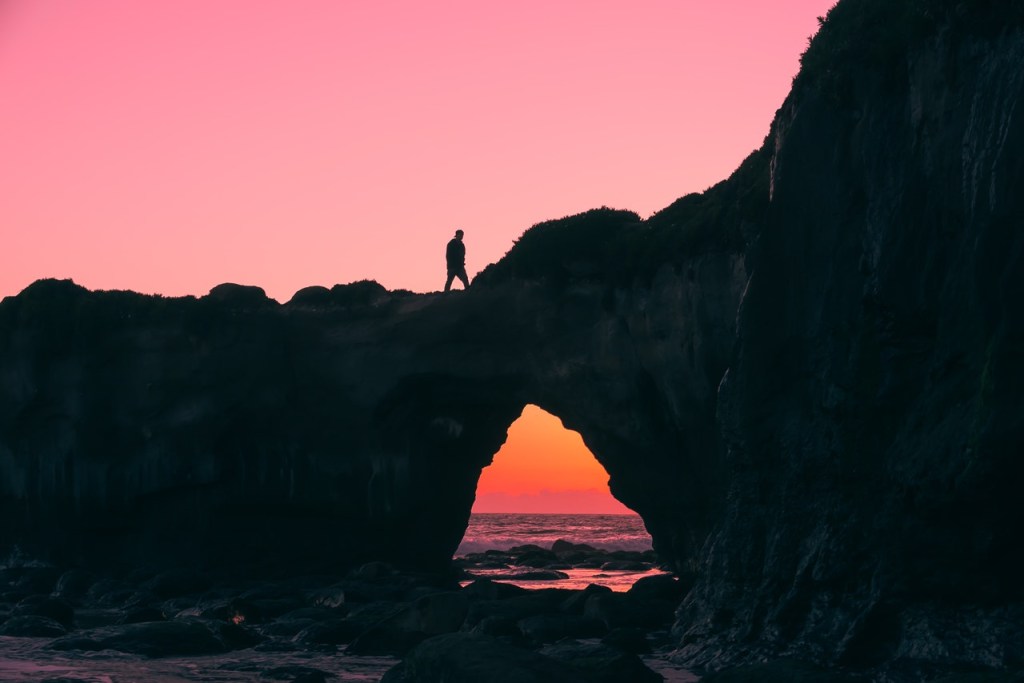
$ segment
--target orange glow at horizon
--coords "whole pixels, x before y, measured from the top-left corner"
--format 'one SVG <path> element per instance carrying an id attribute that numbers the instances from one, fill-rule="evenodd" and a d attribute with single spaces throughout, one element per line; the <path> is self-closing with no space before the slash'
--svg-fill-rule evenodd
<path id="1" fill-rule="evenodd" d="M 608 484 L 608 474 L 586 446 L 578 432 L 567 430 L 558 418 L 534 405 L 526 405 L 522 414 L 509 428 L 506 442 L 494 457 L 492 464 L 484 469 L 479 480 L 473 512 L 515 512 L 519 511 L 571 513 L 575 512 L 626 513 L 632 512 L 611 496 Z M 513 505 L 520 509 L 497 509 Z"/>

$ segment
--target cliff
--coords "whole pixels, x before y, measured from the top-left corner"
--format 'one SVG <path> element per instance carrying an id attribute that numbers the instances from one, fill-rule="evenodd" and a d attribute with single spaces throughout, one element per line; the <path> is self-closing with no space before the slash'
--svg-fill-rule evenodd
<path id="1" fill-rule="evenodd" d="M 372 283 L 305 290 L 282 306 L 255 289 L 226 285 L 199 299 L 164 299 L 120 292 L 88 292 L 67 282 L 41 281 L 0 306 L 0 545 L 63 562 L 243 565 L 276 571 L 347 566 L 375 557 L 413 568 L 444 568 L 464 531 L 477 480 L 526 402 L 540 405 L 577 430 L 609 474 L 613 494 L 643 516 L 662 559 L 698 580 L 676 614 L 680 661 L 710 669 L 789 655 L 915 681 L 953 670 L 1021 667 L 1024 506 L 1020 499 L 1024 434 L 1024 230 L 1024 15 L 1018 3 L 844 1 L 829 14 L 765 142 L 731 178 L 701 195 L 689 195 L 646 221 L 628 212 L 601 210 L 534 227 L 466 293 L 411 295 L 386 291 Z"/>
<path id="2" fill-rule="evenodd" d="M 1019 451 L 1024 443 L 1024 324 L 1020 315 L 1024 292 L 1024 41 L 1019 4 L 839 4 L 817 40 L 840 45 L 842 60 L 816 72 L 805 70 L 774 122 L 771 198 L 761 232 L 749 252 L 750 277 L 739 313 L 737 350 L 720 388 L 718 416 L 726 446 L 727 502 L 722 520 L 704 551 L 701 578 L 678 615 L 682 659 L 707 666 L 797 652 L 860 668 L 898 661 L 914 672 L 909 678 L 928 678 L 929 666 L 1020 666 L 1021 648 L 1024 511 L 1019 492 L 1024 473 Z M 843 22 L 857 10 L 870 31 L 851 47 L 855 26 Z"/>

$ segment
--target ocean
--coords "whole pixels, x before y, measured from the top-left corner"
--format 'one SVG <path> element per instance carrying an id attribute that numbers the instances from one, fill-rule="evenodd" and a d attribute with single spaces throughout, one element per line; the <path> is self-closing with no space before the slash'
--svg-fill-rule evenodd
<path id="1" fill-rule="evenodd" d="M 455 553 L 457 557 L 488 550 L 507 550 L 515 546 L 533 544 L 548 548 L 558 539 L 578 544 L 582 543 L 604 550 L 648 551 L 652 549 L 652 540 L 639 515 L 568 514 L 476 513 L 471 515 L 470 521 L 462 542 Z"/>
<path id="2" fill-rule="evenodd" d="M 472 515 L 463 539 L 455 554 L 456 558 L 492 550 L 506 551 L 516 546 L 533 545 L 549 550 L 557 540 L 586 545 L 608 552 L 621 551 L 640 553 L 652 550 L 652 541 L 639 515 L 500 513 L 478 513 Z M 604 585 L 615 591 L 627 591 L 639 578 L 666 573 L 649 562 L 644 566 L 613 568 L 606 566 L 594 567 L 568 566 L 558 567 L 558 577 L 539 578 L 531 567 L 492 568 L 467 566 L 467 570 L 475 577 L 487 577 L 531 589 L 552 588 L 581 589 L 590 584 Z"/>

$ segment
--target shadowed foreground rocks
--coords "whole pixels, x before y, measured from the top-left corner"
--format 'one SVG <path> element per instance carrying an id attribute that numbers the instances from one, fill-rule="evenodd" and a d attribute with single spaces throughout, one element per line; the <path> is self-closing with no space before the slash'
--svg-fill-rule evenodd
<path id="1" fill-rule="evenodd" d="M 293 666 L 271 666 L 277 654 L 297 655 L 329 654 L 343 662 L 363 659 L 394 665 L 384 680 L 398 681 L 515 680 L 603 683 L 625 680 L 656 683 L 662 679 L 647 664 L 669 666 L 671 611 L 659 610 L 651 628 L 635 631 L 624 646 L 602 636 L 612 634 L 604 623 L 583 616 L 590 602 L 607 593 L 592 586 L 584 590 L 553 589 L 531 590 L 482 578 L 463 587 L 443 576 L 405 574 L 376 562 L 341 575 L 296 576 L 285 579 L 241 581 L 226 575 L 194 575 L 192 582 L 182 582 L 174 571 L 150 577 L 139 571 L 127 576 L 91 577 L 77 597 L 57 598 L 51 593 L 66 582 L 41 567 L 7 568 L 0 584 L 0 636 L 45 644 L 34 651 L 32 666 L 73 662 L 99 652 L 117 653 L 123 662 L 187 657 L 197 673 L 212 669 L 229 678 L 236 672 L 257 672 L 265 679 L 295 681 L 325 673 Z M 16 587 L 30 582 L 43 593 L 29 593 Z M 635 610 L 643 610 L 650 598 L 636 598 Z M 155 584 L 167 587 L 161 595 L 146 588 Z M 639 640 L 646 662 L 634 651 Z M 209 659 L 230 652 L 230 659 Z"/>

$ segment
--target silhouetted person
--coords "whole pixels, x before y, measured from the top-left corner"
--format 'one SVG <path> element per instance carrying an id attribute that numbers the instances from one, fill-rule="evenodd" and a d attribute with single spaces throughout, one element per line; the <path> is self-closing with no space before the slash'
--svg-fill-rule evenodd
<path id="1" fill-rule="evenodd" d="M 462 229 L 456 230 L 454 238 L 448 242 L 446 250 L 447 278 L 444 289 L 445 293 L 450 290 L 453 281 L 456 277 L 461 280 L 465 288 L 469 288 L 469 280 L 465 268 L 465 246 L 462 241 L 464 233 Z"/>

